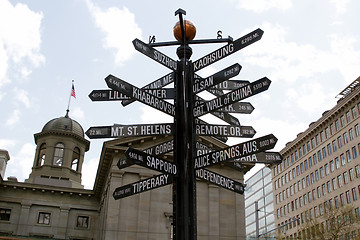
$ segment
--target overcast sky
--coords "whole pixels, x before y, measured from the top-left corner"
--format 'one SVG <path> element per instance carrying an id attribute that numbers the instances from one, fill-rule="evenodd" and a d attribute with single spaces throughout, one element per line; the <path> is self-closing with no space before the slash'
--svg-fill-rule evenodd
<path id="1" fill-rule="evenodd" d="M 257 132 L 256 137 L 272 133 L 279 139 L 275 149 L 279 151 L 300 132 L 306 130 L 309 124 L 321 117 L 322 113 L 336 105 L 336 95 L 360 75 L 360 43 L 359 18 L 360 1 L 350 0 L 255 0 L 145 1 L 95 1 L 87 0 L 44 1 L 38 0 L 16 1 L 0 0 L 0 149 L 6 149 L 10 155 L 5 177 L 16 176 L 20 182 L 29 177 L 35 154 L 35 146 L 33 134 L 38 133 L 49 120 L 65 115 L 71 87 L 71 80 L 75 80 L 76 99 L 71 98 L 70 117 L 80 123 L 85 131 L 90 127 L 120 124 L 160 123 L 173 121 L 170 117 L 140 103 L 134 103 L 124 108 L 119 102 L 92 102 L 88 96 L 93 89 L 107 89 L 104 77 L 112 74 L 136 86 L 140 87 L 169 73 L 168 69 L 137 51 L 133 48 L 132 41 L 136 37 L 147 43 L 150 36 L 155 36 L 157 42 L 173 41 L 173 27 L 178 20 L 175 11 L 182 7 L 186 12 L 184 18 L 193 22 L 197 29 L 196 39 L 215 39 L 220 29 L 224 37 L 238 38 L 258 28 L 263 30 L 264 34 L 261 40 L 197 72 L 204 78 L 237 62 L 243 67 L 236 78 L 254 81 L 266 76 L 273 82 L 267 91 L 247 99 L 256 108 L 251 115 L 235 114 L 243 125 L 252 126 Z M 107 139 L 91 140 L 90 150 L 85 154 L 82 179 L 86 189 L 92 189 L 102 145 Z M 194 61 L 224 45 L 218 44 L 192 45 Z M 157 49 L 176 60 L 176 47 L 162 47 Z M 225 124 L 219 120 L 203 116 L 208 123 Z M 229 145 L 249 139 L 230 139 Z"/>

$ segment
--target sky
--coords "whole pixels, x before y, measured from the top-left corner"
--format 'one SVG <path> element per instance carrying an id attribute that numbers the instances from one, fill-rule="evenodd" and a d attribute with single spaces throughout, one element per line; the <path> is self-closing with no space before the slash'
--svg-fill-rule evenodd
<path id="1" fill-rule="evenodd" d="M 348 85 L 360 76 L 360 32 L 358 27 L 360 2 L 355 0 L 225 0 L 171 1 L 163 0 L 147 2 L 130 0 L 116 1 L 68 0 L 62 1 L 28 0 L 16 1 L 0 0 L 0 149 L 8 150 L 10 157 L 4 177 L 15 176 L 20 181 L 27 179 L 31 171 L 35 154 L 34 134 L 39 133 L 48 121 L 65 115 L 69 99 L 72 79 L 75 85 L 76 98 L 71 98 L 69 116 L 81 124 L 85 131 L 92 126 L 103 126 L 119 124 L 165 123 L 173 121 L 171 117 L 139 102 L 123 107 L 120 102 L 92 102 L 88 96 L 92 90 L 107 89 L 105 77 L 112 74 L 133 85 L 141 87 L 169 73 L 168 69 L 134 49 L 132 41 L 137 38 L 147 43 L 150 36 L 155 36 L 156 42 L 174 41 L 173 28 L 179 17 L 174 14 L 180 8 L 186 11 L 185 19 L 191 21 L 197 29 L 195 39 L 215 39 L 219 30 L 224 38 L 230 36 L 235 40 L 258 28 L 265 32 L 260 40 L 233 54 L 197 72 L 201 77 L 206 77 L 236 63 L 242 66 L 240 74 L 232 79 L 255 81 L 263 77 L 269 78 L 272 82 L 268 90 L 245 100 L 253 105 L 255 109 L 251 114 L 234 114 L 242 125 L 251 126 L 257 131 L 255 138 L 272 133 L 279 139 L 273 151 L 280 151 L 286 143 L 295 139 L 297 134 L 306 130 L 310 123 L 320 118 L 323 112 L 335 106 L 338 94 Z M 82 182 L 86 189 L 92 189 L 103 142 L 111 139 L 91 139 L 90 143 L 90 150 L 86 152 L 83 168 Z M 193 54 L 191 60 L 196 60 L 225 45 L 223 42 L 210 44 L 192 45 Z M 177 61 L 176 46 L 156 48 Z M 206 114 L 202 119 L 213 124 L 227 124 Z M 250 139 L 230 138 L 227 143 L 231 145 Z M 205 95 L 208 100 L 215 96 Z"/>

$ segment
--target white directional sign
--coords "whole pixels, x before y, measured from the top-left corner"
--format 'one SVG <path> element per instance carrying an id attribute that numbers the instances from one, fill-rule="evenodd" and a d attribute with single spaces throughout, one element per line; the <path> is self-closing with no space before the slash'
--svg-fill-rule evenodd
<path id="1" fill-rule="evenodd" d="M 172 116 L 175 116 L 175 106 L 172 104 L 163 100 L 132 85 L 112 75 L 110 75 L 105 79 L 108 86 L 109 87 L 120 92 L 145 104 L 159 110 Z"/>

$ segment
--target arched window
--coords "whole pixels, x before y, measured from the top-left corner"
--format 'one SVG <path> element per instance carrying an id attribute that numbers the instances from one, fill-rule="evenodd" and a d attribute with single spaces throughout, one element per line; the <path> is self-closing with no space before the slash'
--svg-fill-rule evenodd
<path id="1" fill-rule="evenodd" d="M 60 166 L 62 166 L 63 162 L 64 154 L 65 147 L 63 143 L 58 143 L 55 145 L 54 152 L 53 165 Z"/>
<path id="2" fill-rule="evenodd" d="M 46 144 L 44 143 L 40 146 L 39 150 L 37 162 L 36 166 L 40 166 L 44 165 L 46 154 L 45 156 L 46 148 Z"/>
<path id="3" fill-rule="evenodd" d="M 80 149 L 77 147 L 75 147 L 73 151 L 71 166 L 72 169 L 76 171 L 78 171 L 78 168 L 80 156 Z"/>

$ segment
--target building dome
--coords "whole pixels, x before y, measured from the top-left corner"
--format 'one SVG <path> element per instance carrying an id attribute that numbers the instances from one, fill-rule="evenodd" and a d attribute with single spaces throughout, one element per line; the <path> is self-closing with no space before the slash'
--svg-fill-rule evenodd
<path id="1" fill-rule="evenodd" d="M 73 120 L 66 115 L 65 117 L 61 117 L 53 119 L 46 123 L 42 130 L 42 133 L 52 131 L 62 131 L 72 133 L 83 138 L 84 138 L 84 131 L 82 127 L 77 121 Z"/>

